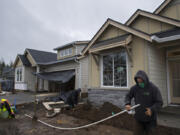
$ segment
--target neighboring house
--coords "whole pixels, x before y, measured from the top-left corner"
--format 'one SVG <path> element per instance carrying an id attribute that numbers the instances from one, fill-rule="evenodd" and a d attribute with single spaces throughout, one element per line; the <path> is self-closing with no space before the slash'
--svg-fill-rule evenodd
<path id="1" fill-rule="evenodd" d="M 76 41 L 53 49 L 57 51 L 57 54 L 55 53 L 41 51 L 30 49 L 26 49 L 24 55 L 18 55 L 16 59 L 14 64 L 15 70 L 15 89 L 35 91 L 37 85 L 37 91 L 47 91 L 51 92 L 58 91 L 66 89 L 76 89 L 81 87 L 80 84 L 80 69 L 80 65 L 78 61 L 77 62 L 77 57 L 81 55 L 81 51 L 85 48 L 88 42 L 89 41 Z"/>
<path id="2" fill-rule="evenodd" d="M 144 70 L 148 75 L 150 80 L 159 87 L 163 97 L 164 105 L 173 104 L 180 104 L 180 33 L 180 0 L 165 0 L 155 11 L 153 14 L 145 11 L 139 10 L 136 11 L 124 25 L 111 19 L 108 19 L 89 42 L 87 47 L 82 51 L 82 55 L 78 58 L 81 64 L 82 88 L 89 87 L 89 99 L 96 104 L 101 104 L 107 101 L 122 107 L 125 94 L 129 91 L 131 86 L 135 84 L 134 77 L 138 70 Z"/>
<path id="3" fill-rule="evenodd" d="M 43 70 L 43 72 L 39 74 L 40 77 L 45 79 L 49 80 L 49 88 L 51 91 L 68 90 L 76 89 L 81 88 L 81 81 L 80 66 L 81 68 L 79 61 L 77 61 L 77 57 L 81 55 L 81 51 L 87 46 L 88 41 L 75 41 L 61 46 L 54 49 L 55 50 L 57 51 L 57 59 L 56 61 L 52 61 L 47 63 L 43 63 L 39 64 L 40 66 Z"/>
<path id="4" fill-rule="evenodd" d="M 14 63 L 15 73 L 15 89 L 18 90 L 27 90 L 34 91 L 36 90 L 36 86 L 38 86 L 38 90 L 42 90 L 38 84 L 41 83 L 42 83 L 42 81 L 41 79 L 37 79 L 35 75 L 33 74 L 41 72 L 40 71 L 39 63 L 44 63 L 52 61 L 55 61 L 57 56 L 56 53 L 54 53 L 42 51 L 31 49 L 26 49 L 23 55 L 17 55 L 16 59 Z M 45 83 L 47 83 L 46 81 Z"/>

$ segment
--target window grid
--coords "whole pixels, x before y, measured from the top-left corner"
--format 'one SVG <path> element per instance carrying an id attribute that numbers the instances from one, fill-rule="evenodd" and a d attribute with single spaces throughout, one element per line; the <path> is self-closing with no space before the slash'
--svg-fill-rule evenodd
<path id="1" fill-rule="evenodd" d="M 68 48 L 68 49 L 61 50 L 60 53 L 60 57 L 63 57 L 72 55 L 72 48 Z"/>
<path id="2" fill-rule="evenodd" d="M 127 60 L 127 56 L 126 52 L 122 51 L 121 52 L 114 54 L 113 53 L 112 66 L 113 71 L 112 76 L 113 76 L 112 78 L 113 82 L 112 84 L 114 85 L 104 85 L 108 83 L 106 82 L 105 84 L 104 79 L 104 68 L 105 70 L 104 66 L 104 62 L 103 61 L 105 56 L 112 55 L 112 54 L 103 55 L 102 58 L 102 69 L 101 67 L 102 71 L 101 70 L 102 74 L 102 86 L 105 87 L 123 88 L 126 87 L 124 88 L 128 87 L 128 71 L 127 73 L 128 67 L 127 63 L 128 58 Z M 125 61 L 124 65 L 123 63 L 119 64 L 119 67 L 124 67 L 125 71 L 126 69 L 125 73 L 125 77 L 123 77 L 127 80 L 124 80 L 125 81 L 125 85 L 123 84 L 123 80 L 122 81 L 123 76 L 122 75 L 121 77 L 122 73 L 118 73 L 120 74 L 119 79 L 119 81 L 120 85 L 115 85 L 115 55 L 117 55 L 121 54 L 121 58 L 122 57 L 124 56 L 122 55 L 124 52 Z"/>

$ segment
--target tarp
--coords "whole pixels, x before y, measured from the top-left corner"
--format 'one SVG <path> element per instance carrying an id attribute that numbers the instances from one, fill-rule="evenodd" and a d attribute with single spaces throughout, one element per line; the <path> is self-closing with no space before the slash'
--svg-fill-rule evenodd
<path id="1" fill-rule="evenodd" d="M 45 80 L 56 82 L 65 83 L 71 80 L 75 75 L 75 70 L 67 70 L 65 71 L 50 72 L 38 73 L 36 74 L 38 78 Z"/>
<path id="2" fill-rule="evenodd" d="M 64 102 L 72 107 L 75 107 L 73 106 L 78 104 L 78 100 L 79 94 L 81 91 L 81 89 L 77 89 L 77 90 L 66 91 L 62 91 L 60 94 L 60 95 L 59 99 L 64 101 Z"/>
<path id="3" fill-rule="evenodd" d="M 78 104 L 78 100 L 81 90 L 82 89 L 77 89 L 75 90 L 70 90 L 66 91 L 66 90 L 60 92 L 60 95 L 56 97 L 50 97 L 49 99 L 52 101 L 56 102 L 60 101 L 64 101 L 66 105 L 67 104 L 71 106 L 71 107 L 75 107 L 73 106 Z"/>

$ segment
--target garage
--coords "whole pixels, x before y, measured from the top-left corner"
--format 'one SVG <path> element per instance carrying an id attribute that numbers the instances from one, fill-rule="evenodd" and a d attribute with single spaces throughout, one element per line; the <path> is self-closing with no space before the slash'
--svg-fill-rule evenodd
<path id="1" fill-rule="evenodd" d="M 41 80 L 45 80 L 48 81 L 48 91 L 51 92 L 57 92 L 67 90 L 74 90 L 75 88 L 75 70 L 64 70 L 64 71 L 48 72 L 38 73 L 36 74 L 37 78 Z"/>

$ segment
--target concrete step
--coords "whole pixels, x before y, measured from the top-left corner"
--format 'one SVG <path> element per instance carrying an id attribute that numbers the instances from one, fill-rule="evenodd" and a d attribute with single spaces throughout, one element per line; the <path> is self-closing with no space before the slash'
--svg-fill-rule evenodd
<path id="1" fill-rule="evenodd" d="M 175 115 L 180 116 L 180 106 L 167 106 L 169 107 L 165 107 L 160 110 L 160 113 L 163 114 Z"/>

